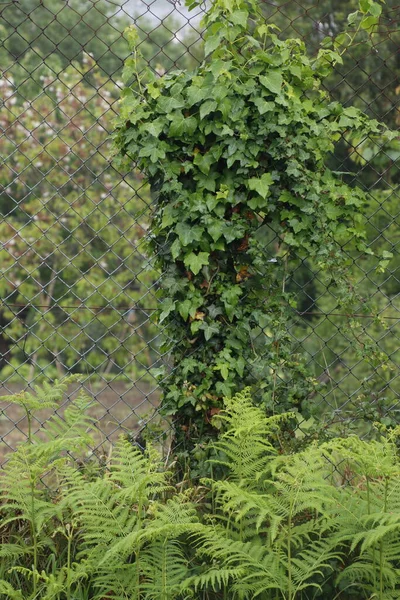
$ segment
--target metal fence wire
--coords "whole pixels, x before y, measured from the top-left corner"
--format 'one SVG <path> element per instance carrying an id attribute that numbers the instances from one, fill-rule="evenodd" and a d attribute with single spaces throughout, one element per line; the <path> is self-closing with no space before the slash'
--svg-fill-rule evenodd
<path id="1" fill-rule="evenodd" d="M 0 269 L 0 371 L 2 396 L 33 386 L 41 380 L 59 378 L 68 373 L 82 373 L 82 385 L 95 400 L 91 410 L 97 424 L 99 446 L 125 431 L 138 432 L 148 429 L 161 437 L 169 425 L 158 413 L 160 393 L 154 370 L 169 360 L 160 350 L 160 328 L 151 316 L 160 300 L 156 294 L 160 276 L 143 247 L 149 232 L 151 201 L 149 188 L 139 172 L 118 173 L 110 163 L 110 140 L 120 90 L 122 65 L 129 52 L 122 31 L 134 22 L 141 38 L 141 51 L 146 61 L 159 75 L 175 67 L 191 69 L 202 59 L 202 32 L 200 21 L 205 5 L 191 12 L 172 0 L 12 0 L 0 2 L 0 84 L 2 103 L 0 114 Z M 334 413 L 343 426 L 350 427 L 346 414 L 363 422 L 381 418 L 389 424 L 398 421 L 400 384 L 399 363 L 400 258 L 397 249 L 400 242 L 399 165 L 399 139 L 388 142 L 350 138 L 339 141 L 330 165 L 368 193 L 367 228 L 370 247 L 380 255 L 385 251 L 394 255 L 385 272 L 377 273 L 375 257 L 354 262 L 354 276 L 365 296 L 372 297 L 382 320 L 358 316 L 362 329 L 389 359 L 383 364 L 367 362 L 354 351 L 344 317 L 335 311 L 335 301 L 315 269 L 303 260 L 288 284 L 298 299 L 298 318 L 290 333 L 322 385 L 317 399 L 322 412 Z M 400 8 L 394 0 L 387 0 L 378 29 L 367 45 L 363 31 L 325 84 L 333 99 L 356 106 L 395 129 L 398 125 Z M 282 37 L 295 36 L 303 39 L 312 54 L 323 38 L 340 32 L 349 12 L 356 9 L 356 0 L 277 0 L 259 2 L 265 19 L 279 26 Z M 26 436 L 26 421 L 17 406 L 0 402 L 0 460 Z M 76 393 L 76 384 L 65 403 Z"/>

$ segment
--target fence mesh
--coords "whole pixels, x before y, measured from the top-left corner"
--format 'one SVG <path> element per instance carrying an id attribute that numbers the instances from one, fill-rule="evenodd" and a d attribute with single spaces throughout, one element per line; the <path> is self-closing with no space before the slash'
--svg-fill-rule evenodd
<path id="1" fill-rule="evenodd" d="M 129 52 L 122 31 L 133 22 L 138 29 L 144 59 L 159 75 L 175 67 L 191 69 L 202 59 L 201 7 L 190 12 L 173 0 L 138 1 L 84 0 L 15 0 L 0 3 L 1 62 L 0 163 L 1 256 L 0 360 L 2 397 L 35 385 L 43 378 L 54 379 L 69 373 L 82 373 L 81 385 L 95 401 L 92 410 L 97 422 L 99 447 L 124 431 L 140 433 L 147 429 L 162 437 L 169 425 L 158 412 L 160 393 L 155 371 L 169 360 L 160 350 L 160 328 L 151 316 L 159 303 L 159 276 L 144 248 L 150 234 L 151 194 L 139 172 L 118 173 L 110 162 L 110 137 L 121 87 L 121 68 Z M 382 319 L 359 314 L 352 319 L 360 325 L 349 329 L 347 317 L 336 310 L 336 300 L 315 267 L 303 259 L 286 285 L 297 297 L 297 320 L 290 330 L 296 349 L 306 356 L 311 370 L 321 385 L 314 403 L 320 413 L 337 416 L 339 432 L 357 426 L 362 433 L 377 418 L 391 424 L 398 421 L 400 382 L 398 373 L 400 288 L 399 257 L 398 140 L 356 139 L 350 135 L 338 142 L 330 166 L 351 183 L 361 187 L 368 193 L 368 209 L 365 215 L 369 244 L 378 256 L 387 251 L 394 254 L 385 271 L 377 269 L 377 258 L 351 256 L 354 278 L 366 299 L 371 297 Z M 368 42 L 363 31 L 325 84 L 333 99 L 358 107 L 394 129 L 398 126 L 400 8 L 388 0 L 378 29 Z M 315 53 L 323 38 L 340 32 L 348 13 L 357 8 L 354 1 L 279 0 L 259 3 L 265 19 L 279 26 L 283 37 L 296 36 L 304 40 L 310 53 Z M 0 403 L 1 459 L 26 435 L 26 422 L 18 407 L 5 401 Z M 369 361 L 354 351 L 353 338 L 362 332 L 382 351 L 382 360 Z M 274 257 L 273 238 L 266 250 L 266 261 Z M 71 387 L 66 403 L 76 391 L 77 385 Z M 38 416 L 43 423 L 49 414 Z"/>

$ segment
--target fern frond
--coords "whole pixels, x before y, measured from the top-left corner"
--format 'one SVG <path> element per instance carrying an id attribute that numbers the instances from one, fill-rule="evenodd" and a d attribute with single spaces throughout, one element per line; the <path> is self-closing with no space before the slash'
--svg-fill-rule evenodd
<path id="1" fill-rule="evenodd" d="M 15 590 L 8 582 L 4 580 L 0 580 L 0 596 L 9 600 L 25 600 L 21 590 Z"/>
<path id="2" fill-rule="evenodd" d="M 338 551 L 333 547 L 330 539 L 322 540 L 309 540 L 307 547 L 302 547 L 300 552 L 296 555 L 292 557 L 292 577 L 297 591 L 303 590 L 314 584 L 312 580 L 318 574 L 322 576 L 326 574 L 326 571 L 333 571 L 332 561 L 341 561 L 342 557 L 342 553 Z M 284 558 L 287 562 L 287 557 Z"/>
<path id="3" fill-rule="evenodd" d="M 4 401 L 22 406 L 26 410 L 33 412 L 47 408 L 55 408 L 60 402 L 67 389 L 68 385 L 79 380 L 79 376 L 75 375 L 70 375 L 60 381 L 56 379 L 53 383 L 44 382 L 40 387 L 34 388 L 34 393 L 26 391 L 16 394 L 2 397 Z"/>
<path id="4" fill-rule="evenodd" d="M 181 589 L 182 583 L 186 578 L 188 573 L 188 562 L 183 552 L 180 544 L 175 540 L 166 540 L 152 544 L 141 553 L 142 575 L 144 582 L 142 585 L 146 600 L 172 600 L 176 598 Z"/>
<path id="5" fill-rule="evenodd" d="M 218 592 L 227 587 L 232 583 L 239 580 L 245 574 L 245 569 L 239 566 L 237 567 L 228 567 L 224 565 L 223 568 L 217 568 L 213 567 L 198 575 L 189 577 L 181 583 L 181 588 L 184 592 L 194 589 L 196 592 L 200 590 L 210 589 L 216 592 Z"/>
<path id="6" fill-rule="evenodd" d="M 80 446 L 90 445 L 92 438 L 88 433 L 93 427 L 93 418 L 87 414 L 88 410 L 93 403 L 91 399 L 82 392 L 69 405 L 64 412 L 63 418 L 55 413 L 48 419 L 42 431 L 50 442 L 56 440 L 58 441 L 63 440 L 75 439 L 80 441 Z"/>
<path id="7" fill-rule="evenodd" d="M 248 479 L 250 481 L 258 481 L 265 471 L 267 464 L 266 459 L 278 453 L 269 438 L 276 434 L 282 421 L 289 415 L 281 415 L 268 418 L 260 407 L 256 407 L 252 402 L 250 388 L 246 388 L 245 390 L 237 394 L 232 398 L 225 399 L 225 409 L 219 413 L 217 419 L 225 424 L 227 429 L 213 446 L 227 457 L 218 460 L 214 459 L 210 462 L 221 464 L 229 469 L 236 480 Z"/>
<path id="8" fill-rule="evenodd" d="M 85 545 L 98 547 L 98 551 L 103 559 L 104 549 L 117 540 L 124 536 L 134 528 L 137 521 L 137 513 L 131 505 L 118 502 L 115 493 L 115 488 L 112 482 L 106 479 L 101 479 L 91 482 L 86 481 L 82 475 L 75 475 L 74 480 L 69 482 L 71 486 L 63 502 L 64 506 L 68 506 L 76 519 L 82 527 L 82 539 Z"/>
<path id="9" fill-rule="evenodd" d="M 232 515 L 236 522 L 250 516 L 256 515 L 255 527 L 251 533 L 253 535 L 262 525 L 264 521 L 271 518 L 274 514 L 271 504 L 271 498 L 269 495 L 255 492 L 247 489 L 244 485 L 229 481 L 216 481 L 213 485 L 213 489 L 216 493 L 215 501 L 217 505 L 224 513 Z"/>
<path id="10" fill-rule="evenodd" d="M 374 561 L 378 560 L 371 553 L 363 555 L 360 559 L 356 560 L 342 571 L 336 578 L 336 583 L 341 583 L 343 580 L 352 582 L 359 585 L 363 589 L 370 589 L 373 593 L 374 589 L 374 585 L 378 579 L 376 570 L 374 567 Z M 389 563 L 382 564 L 382 576 L 385 582 L 385 586 L 394 589 L 398 582 L 399 574 L 397 570 Z"/>
<path id="11" fill-rule="evenodd" d="M 131 498 L 136 502 L 140 502 L 141 505 L 156 494 L 160 494 L 171 489 L 167 482 L 168 473 L 164 470 L 159 454 L 150 447 L 144 455 L 136 446 L 133 446 L 127 439 L 122 437 L 116 444 L 111 467 L 110 478 L 120 491 L 120 497 Z"/>
<path id="12" fill-rule="evenodd" d="M 16 520 L 25 520 L 35 525 L 35 530 L 39 532 L 48 519 L 52 518 L 57 512 L 56 506 L 44 498 L 43 487 L 39 485 L 40 479 L 49 469 L 49 463 L 53 450 L 48 448 L 46 453 L 41 447 L 39 452 L 34 445 L 23 444 L 14 452 L 5 466 L 5 471 L 3 476 L 0 497 L 1 502 L 0 510 L 3 514 L 10 515 L 3 518 L 0 526 L 4 527 L 9 523 Z"/>
<path id="13" fill-rule="evenodd" d="M 26 554 L 31 553 L 31 548 L 25 544 L 24 546 L 20 544 L 14 543 L 2 543 L 0 547 L 0 559 L 4 560 L 11 559 L 15 560 Z"/>

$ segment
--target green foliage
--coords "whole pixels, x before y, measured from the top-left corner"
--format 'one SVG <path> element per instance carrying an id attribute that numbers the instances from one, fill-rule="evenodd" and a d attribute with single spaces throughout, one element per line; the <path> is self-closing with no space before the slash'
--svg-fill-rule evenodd
<path id="1" fill-rule="evenodd" d="M 152 448 L 144 454 L 124 438 L 119 441 L 105 468 L 87 469 L 82 465 L 90 459 L 85 451 L 88 425 L 84 397 L 75 401 L 65 413 L 64 429 L 58 422 L 56 438 L 46 425 L 10 457 L 1 480 L 1 505 L 0 593 L 11 600 L 99 600 L 103 599 L 166 600 L 237 598 L 243 600 L 259 597 L 265 600 L 302 600 L 334 598 L 348 600 L 375 598 L 382 600 L 398 597 L 400 503 L 399 428 L 388 433 L 381 427 L 374 442 L 353 437 L 307 443 L 299 453 L 281 444 L 290 414 L 266 417 L 264 409 L 254 404 L 248 389 L 226 400 L 224 409 L 214 418 L 221 434 L 214 444 L 213 468 L 222 463 L 226 478 L 210 477 L 197 488 L 186 486 L 185 493 L 170 485 L 171 474 Z"/>
<path id="2" fill-rule="evenodd" d="M 146 309 L 156 305 L 152 296 L 146 293 L 156 277 L 142 255 L 146 221 L 146 190 L 134 175 L 123 181 L 110 166 L 106 156 L 108 151 L 107 132 L 110 127 L 114 89 L 90 56 L 84 55 L 82 66 L 75 62 L 55 78 L 49 73 L 42 84 L 52 87 L 52 94 L 38 96 L 31 104 L 27 100 L 21 109 L 12 106 L 13 97 L 6 101 L 0 115 L 0 123 L 9 133 L 0 139 L 0 151 L 7 159 L 7 168 L 1 171 L 0 209 L 3 216 L 0 231 L 4 243 L 0 252 L 1 268 L 0 296 L 8 303 L 17 304 L 20 308 L 2 307 L 3 338 L 10 349 L 9 363 L 3 372 L 3 377 L 11 377 L 28 354 L 30 362 L 22 373 L 29 382 L 44 372 L 47 377 L 63 376 L 65 371 L 95 373 L 105 376 L 124 373 L 134 379 L 152 362 L 151 353 L 144 342 L 151 330 L 146 314 L 141 311 L 128 311 L 126 307 L 136 307 L 145 296 Z M 6 97 L 15 92 L 8 76 L 3 86 Z M 80 304 L 94 306 L 97 310 L 73 309 Z M 89 72 L 92 79 L 92 86 L 84 80 Z M 130 358 L 133 353 L 140 356 L 136 362 Z M 19 343 L 24 338 L 23 352 Z"/>
<path id="3" fill-rule="evenodd" d="M 320 598 L 394 598 L 398 596 L 400 475 L 398 449 L 398 430 L 385 434 L 376 441 L 368 442 L 352 437 L 320 444 L 313 442 L 300 452 L 287 454 L 271 451 L 267 443 L 284 417 L 266 418 L 263 410 L 251 405 L 249 392 L 245 391 L 226 403 L 226 409 L 217 418 L 223 420 L 227 428 L 214 446 L 226 456 L 224 463 L 229 472 L 225 480 L 209 480 L 213 495 L 214 512 L 209 515 L 210 526 L 196 538 L 197 554 L 204 563 L 202 572 L 188 580 L 196 589 L 224 590 L 225 597 L 245 599 L 259 597 L 266 600 Z M 255 473 L 252 461 L 258 465 Z"/>
<path id="4" fill-rule="evenodd" d="M 148 291 L 154 283 L 155 275 L 143 248 L 147 225 L 148 188 L 135 173 L 120 174 L 109 165 L 109 135 L 124 60 L 129 53 L 128 45 L 121 33 L 131 22 L 116 5 L 103 0 L 73 0 L 67 4 L 62 0 L 22 0 L 16 4 L 1 5 L 1 86 L 3 101 L 0 111 L 0 150 L 3 160 L 0 176 L 0 233 L 2 239 L 0 297 L 6 302 L 0 313 L 2 356 L 0 363 L 3 380 L 13 377 L 31 382 L 44 373 L 48 378 L 61 377 L 67 372 L 95 373 L 106 379 L 119 376 L 136 380 L 144 375 L 154 359 L 152 340 L 156 333 L 145 312 L 126 310 L 141 304 L 152 310 L 156 302 Z M 171 32 L 178 28 L 170 18 L 158 26 L 144 18 L 139 18 L 141 51 L 148 65 L 163 73 L 176 61 L 182 66 L 196 60 L 197 48 L 192 38 L 177 40 Z M 191 55 L 182 51 L 187 46 L 191 46 Z"/>
<path id="5" fill-rule="evenodd" d="M 96 460 L 86 451 L 95 444 L 90 434 L 94 424 L 86 414 L 89 403 L 86 397 L 80 396 L 71 403 L 61 417 L 54 415 L 39 432 L 32 433 L 28 442 L 20 445 L 5 465 L 5 472 L 1 480 L 0 529 L 3 540 L 0 553 L 1 562 L 0 591 L 11 599 L 32 600 L 38 598 L 60 600 L 105 598 L 122 599 L 172 599 L 177 597 L 188 572 L 188 560 L 180 540 L 186 534 L 194 532 L 198 526 L 198 517 L 186 494 L 176 494 L 171 498 L 173 488 L 168 483 L 170 473 L 166 471 L 156 451 L 151 448 L 144 454 L 124 438 L 115 447 L 106 469 L 88 467 Z M 28 394 L 8 398 L 25 407 L 31 416 L 43 406 L 55 407 L 71 378 L 64 382 L 39 390 L 36 396 Z"/>
<path id="6" fill-rule="evenodd" d="M 323 47 L 315 59 L 308 58 L 303 43 L 296 39 L 279 40 L 274 27 L 260 21 L 254 3 L 215 1 L 205 17 L 205 61 L 193 72 L 179 71 L 156 78 L 151 72 L 138 72 L 134 59 L 125 65 L 125 80 L 134 82 L 123 91 L 115 141 L 119 165 L 135 165 L 147 176 L 155 202 L 149 246 L 164 277 L 159 321 L 164 329 L 164 349 L 172 351 L 174 367 L 167 377 L 163 376 L 164 409 L 178 420 L 177 442 L 182 450 L 213 435 L 209 417 L 221 407 L 222 398 L 248 384 L 259 383 L 260 399 L 271 413 L 297 408 L 307 414 L 315 383 L 299 357 L 289 332 L 296 303 L 285 287 L 291 271 L 302 260 L 311 260 L 340 305 L 350 312 L 357 298 L 347 278 L 348 256 L 354 250 L 366 252 L 362 214 L 366 199 L 361 191 L 348 186 L 326 166 L 328 156 L 343 133 L 356 131 L 361 138 L 382 128 L 354 107 L 345 108 L 321 90 L 321 83 L 333 64 L 342 62 L 339 53 Z M 134 58 L 138 53 L 137 41 L 130 30 Z"/>

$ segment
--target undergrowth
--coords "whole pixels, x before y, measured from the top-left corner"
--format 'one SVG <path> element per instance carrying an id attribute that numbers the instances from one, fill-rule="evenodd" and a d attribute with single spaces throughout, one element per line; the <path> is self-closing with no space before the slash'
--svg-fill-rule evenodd
<path id="1" fill-rule="evenodd" d="M 267 418 L 263 409 L 253 404 L 249 389 L 225 401 L 225 408 L 214 420 L 221 433 L 215 443 L 212 470 L 226 475 L 204 479 L 199 486 L 172 485 L 173 465 L 168 469 L 151 445 L 145 453 L 125 438 L 120 439 L 105 466 L 90 451 L 93 426 L 86 412 L 91 401 L 81 394 L 67 408 L 62 418 L 54 414 L 38 432 L 31 431 L 29 441 L 21 444 L 5 466 L 1 482 L 1 503 L 0 596 L 12 600 L 82 600 L 125 599 L 139 600 L 230 599 L 293 600 L 313 599 L 390 599 L 399 598 L 400 524 L 400 474 L 397 444 L 398 429 L 388 433 L 380 429 L 375 441 L 363 441 L 355 437 L 324 442 L 313 441 L 297 452 L 279 444 L 280 433 L 289 414 Z M 61 400 L 67 381 L 33 393 L 9 398 L 23 406 L 31 419 L 43 403 L 55 409 Z"/>

